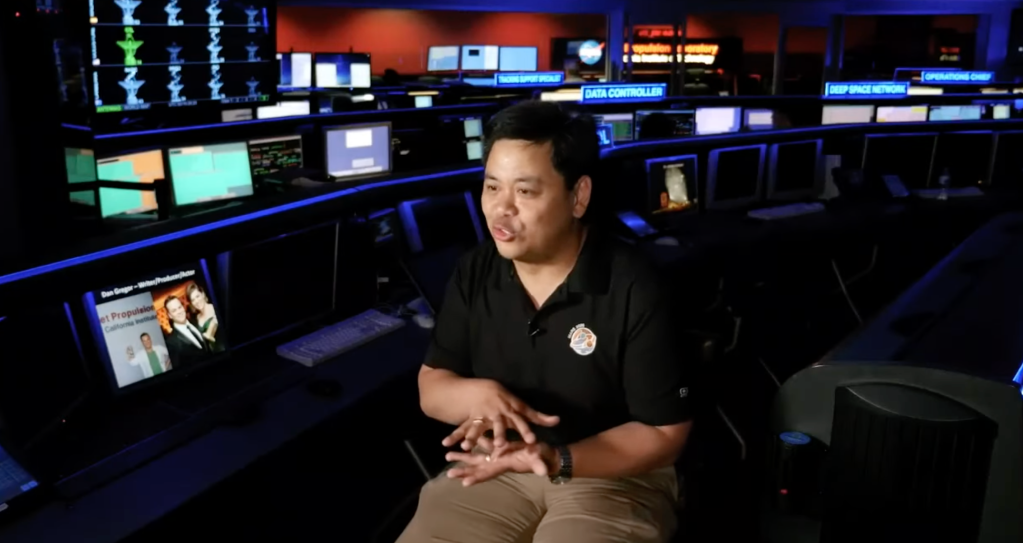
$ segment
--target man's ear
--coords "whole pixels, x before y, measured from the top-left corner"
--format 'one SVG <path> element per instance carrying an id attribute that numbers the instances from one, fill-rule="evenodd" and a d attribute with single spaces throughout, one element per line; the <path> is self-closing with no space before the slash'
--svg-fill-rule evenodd
<path id="1" fill-rule="evenodd" d="M 590 176 L 584 175 L 578 179 L 573 189 L 573 216 L 578 219 L 584 215 L 590 203 L 592 194 L 592 180 Z"/>

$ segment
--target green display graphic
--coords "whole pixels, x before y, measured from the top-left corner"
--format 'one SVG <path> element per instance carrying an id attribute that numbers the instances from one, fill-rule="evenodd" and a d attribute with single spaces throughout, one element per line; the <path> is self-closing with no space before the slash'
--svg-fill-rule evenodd
<path id="1" fill-rule="evenodd" d="M 125 27 L 125 40 L 116 42 L 117 44 L 125 53 L 124 64 L 127 67 L 134 66 L 138 66 L 142 64 L 142 62 L 136 58 L 137 50 L 146 42 L 135 40 L 133 27 Z"/>
<path id="2" fill-rule="evenodd" d="M 170 169 L 173 180 L 174 199 L 179 206 L 221 199 L 252 195 L 251 167 L 246 144 L 240 143 L 208 146 L 200 152 L 181 153 L 172 150 L 170 156 Z"/>

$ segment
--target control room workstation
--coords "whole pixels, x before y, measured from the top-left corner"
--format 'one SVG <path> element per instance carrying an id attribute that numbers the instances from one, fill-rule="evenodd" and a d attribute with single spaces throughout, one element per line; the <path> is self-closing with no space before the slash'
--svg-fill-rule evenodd
<path id="1" fill-rule="evenodd" d="M 452 36 L 415 31 L 415 55 L 394 35 L 393 51 L 354 32 L 350 40 L 319 34 L 346 23 L 329 8 L 265 0 L 241 3 L 210 0 L 17 1 L 19 10 L 0 25 L 0 50 L 18 42 L 39 43 L 62 81 L 51 98 L 0 82 L 0 141 L 8 159 L 0 172 L 0 218 L 19 246 L 0 247 L 0 539 L 16 543 L 168 541 L 229 528 L 236 539 L 394 541 L 412 516 L 423 484 L 446 467 L 440 441 L 451 429 L 424 416 L 415 380 L 460 257 L 491 239 L 481 204 L 488 123 L 501 110 L 527 100 L 549 101 L 593 119 L 602 150 L 593 199 L 595 227 L 638 248 L 680 287 L 678 359 L 700 372 L 701 394 L 693 433 L 676 467 L 685 496 L 674 541 L 723 537 L 755 542 L 901 540 L 914 534 L 974 542 L 1022 541 L 1020 448 L 1021 350 L 1013 338 L 1023 182 L 1023 108 L 1013 74 L 966 62 L 867 75 L 850 62 L 840 78 L 822 79 L 817 95 L 742 91 L 751 80 L 728 55 L 757 57 L 729 38 L 672 37 L 671 25 L 638 28 L 625 42 L 605 38 L 579 14 L 510 39 L 473 30 L 474 14 L 446 14 L 468 30 Z M 4 77 L 43 57 L 3 58 Z M 389 475 L 364 468 L 370 443 Z M 346 17 L 375 21 L 373 8 L 346 8 Z"/>

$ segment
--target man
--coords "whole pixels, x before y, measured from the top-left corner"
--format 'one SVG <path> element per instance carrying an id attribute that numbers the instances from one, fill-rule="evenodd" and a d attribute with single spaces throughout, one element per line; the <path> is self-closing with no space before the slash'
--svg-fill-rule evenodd
<path id="1" fill-rule="evenodd" d="M 500 112 L 487 126 L 482 207 L 493 240 L 465 257 L 451 280 L 419 381 L 422 408 L 428 416 L 459 427 L 443 442 L 447 447 L 460 443 L 463 452 L 448 452 L 448 460 L 459 464 L 423 487 L 417 512 L 398 543 L 440 542 L 477 543 L 532 541 L 536 543 L 664 542 L 673 535 L 677 481 L 673 466 L 689 433 L 689 395 L 677 349 L 670 297 L 640 255 L 584 223 L 600 154 L 595 125 L 589 117 L 573 117 L 553 103 L 525 102 Z M 514 429 L 520 441 L 505 435 Z"/>
<path id="2" fill-rule="evenodd" d="M 212 352 L 210 347 L 199 330 L 193 324 L 189 322 L 187 312 L 181 300 L 172 295 L 165 299 L 164 306 L 167 311 L 171 326 L 171 332 L 166 335 L 166 341 L 172 363 L 175 368 L 182 368 L 196 363 Z"/>
<path id="3" fill-rule="evenodd" d="M 135 357 L 135 351 L 130 345 L 127 352 L 129 364 L 140 367 L 143 374 L 143 378 L 147 379 L 170 370 L 172 367 L 168 350 L 162 346 L 158 345 L 153 345 L 151 336 L 147 333 L 143 333 L 140 337 L 146 356 L 144 360 Z"/>

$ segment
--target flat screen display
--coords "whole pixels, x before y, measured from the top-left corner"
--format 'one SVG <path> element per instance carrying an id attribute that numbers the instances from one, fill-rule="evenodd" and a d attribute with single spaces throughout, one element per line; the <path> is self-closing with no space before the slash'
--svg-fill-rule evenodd
<path id="1" fill-rule="evenodd" d="M 415 108 L 428 108 L 433 107 L 433 96 L 415 96 Z"/>
<path id="2" fill-rule="evenodd" d="M 431 46 L 428 51 L 427 71 L 457 71 L 459 68 L 460 52 L 460 46 Z"/>
<path id="3" fill-rule="evenodd" d="M 280 75 L 276 60 L 276 39 L 272 18 L 277 3 L 270 0 L 249 0 L 242 2 L 211 0 L 172 0 L 164 2 L 132 0 L 89 0 L 90 21 L 81 21 L 89 25 L 91 36 L 91 62 L 93 93 L 97 113 L 147 110 L 153 107 L 172 107 L 193 106 L 203 102 L 218 102 L 226 104 L 269 101 L 276 88 Z"/>
<path id="4" fill-rule="evenodd" d="M 94 336 L 110 378 L 117 390 L 175 371 L 187 371 L 212 358 L 226 349 L 224 327 L 218 312 L 223 309 L 216 304 L 204 261 L 125 281 L 85 295 L 84 299 Z"/>
<path id="5" fill-rule="evenodd" d="M 315 58 L 315 83 L 318 88 L 371 88 L 371 62 L 369 53 L 316 53 Z"/>
<path id="6" fill-rule="evenodd" d="M 993 106 L 992 118 L 996 120 L 1003 120 L 1011 118 L 1011 109 L 1013 107 L 1009 104 L 998 104 Z"/>
<path id="7" fill-rule="evenodd" d="M 97 180 L 96 163 L 93 151 L 89 149 L 65 148 L 65 165 L 69 184 L 93 182 Z M 91 190 L 72 191 L 68 193 L 71 202 L 91 206 L 96 206 L 96 192 Z"/>
<path id="8" fill-rule="evenodd" d="M 823 107 L 823 111 L 821 125 L 869 123 L 873 121 L 874 113 L 874 106 L 870 105 L 828 105 Z"/>
<path id="9" fill-rule="evenodd" d="M 773 150 L 774 156 L 772 178 L 772 196 L 783 197 L 787 194 L 811 194 L 817 185 L 819 140 L 778 144 Z"/>
<path id="10" fill-rule="evenodd" d="M 157 179 L 166 179 L 163 153 L 160 149 L 142 152 L 97 159 L 97 174 L 99 180 L 144 183 L 152 183 Z M 99 188 L 101 216 L 108 217 L 119 214 L 137 214 L 156 210 L 158 206 L 154 192 L 148 192 L 106 188 Z"/>
<path id="11" fill-rule="evenodd" d="M 505 47 L 503 46 L 499 48 L 499 71 L 536 71 L 538 68 L 538 49 L 535 47 Z"/>
<path id="12" fill-rule="evenodd" d="M 744 202 L 758 197 L 762 172 L 763 150 L 761 146 L 748 147 L 715 151 L 716 156 L 712 157 L 714 170 L 708 181 L 708 185 L 713 185 L 713 194 L 708 196 L 716 203 Z"/>
<path id="13" fill-rule="evenodd" d="M 284 87 L 297 88 L 308 88 L 313 86 L 313 55 L 310 53 L 285 53 L 276 55 L 280 62 L 280 76 L 279 85 Z"/>
<path id="14" fill-rule="evenodd" d="M 678 109 L 680 110 L 640 110 L 635 113 L 635 139 L 652 139 L 676 137 L 693 135 L 695 130 L 695 110 Z"/>
<path id="15" fill-rule="evenodd" d="M 769 109 L 747 109 L 745 112 L 745 125 L 747 129 L 751 131 L 768 130 L 773 129 L 775 124 L 774 115 L 774 111 Z"/>
<path id="16" fill-rule="evenodd" d="M 389 122 L 379 124 L 332 128 L 325 130 L 326 150 L 326 167 L 328 175 L 337 179 L 351 178 L 389 173 L 391 169 L 391 128 Z"/>
<path id="17" fill-rule="evenodd" d="M 248 148 L 246 142 L 229 143 L 169 149 L 168 153 L 173 192 L 176 205 L 181 206 L 249 196 L 253 195 L 253 185 Z"/>
<path id="18" fill-rule="evenodd" d="M 973 121 L 982 119 L 984 109 L 984 105 L 963 105 L 959 106 L 947 105 L 941 106 L 932 106 L 930 110 L 929 121 Z"/>
<path id="19" fill-rule="evenodd" d="M 594 118 L 597 124 L 606 124 L 612 127 L 613 134 L 615 143 L 633 140 L 634 126 L 634 117 L 632 113 L 614 113 L 612 114 L 595 115 Z"/>
<path id="20" fill-rule="evenodd" d="M 876 120 L 879 123 L 924 122 L 928 120 L 928 106 L 925 105 L 921 106 L 881 106 L 877 108 Z"/>
<path id="21" fill-rule="evenodd" d="M 275 105 L 264 106 L 258 107 L 256 113 L 258 119 L 268 119 L 289 117 L 302 116 L 306 116 L 311 114 L 311 107 L 309 101 L 288 101 L 278 103 Z"/>
<path id="22" fill-rule="evenodd" d="M 651 160 L 647 164 L 651 213 L 656 214 L 677 212 L 695 209 L 698 202 L 697 195 L 697 179 L 696 170 L 697 164 L 695 155 Z"/>
<path id="23" fill-rule="evenodd" d="M 737 107 L 702 107 L 696 109 L 696 135 L 703 135 L 720 134 L 738 132 L 741 127 L 741 108 Z"/>
<path id="24" fill-rule="evenodd" d="M 249 141 L 248 146 L 253 177 L 262 177 L 287 168 L 303 168 L 303 154 L 302 137 L 298 135 Z"/>
<path id="25" fill-rule="evenodd" d="M 497 71 L 499 68 L 499 47 L 492 45 L 463 45 L 461 48 L 461 69 L 468 71 Z"/>

